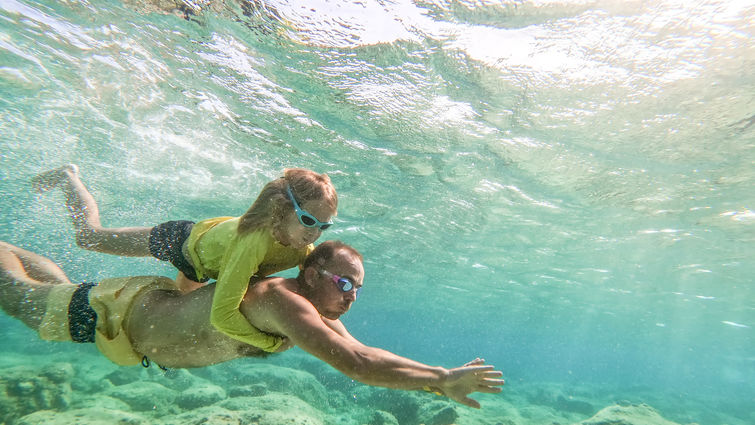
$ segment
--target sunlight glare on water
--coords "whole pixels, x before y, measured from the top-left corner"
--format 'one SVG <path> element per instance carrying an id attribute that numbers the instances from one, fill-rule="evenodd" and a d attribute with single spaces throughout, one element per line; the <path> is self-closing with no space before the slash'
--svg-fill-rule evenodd
<path id="1" fill-rule="evenodd" d="M 749 1 L 307 1 L 90 1 L 0 0 L 0 192 L 5 198 L 0 239 L 50 256 L 78 281 L 135 273 L 172 275 L 173 269 L 150 259 L 118 259 L 77 249 L 59 194 L 31 194 L 29 181 L 36 173 L 70 162 L 77 163 L 109 226 L 150 226 L 165 221 L 243 214 L 264 183 L 279 176 L 284 167 L 305 167 L 330 174 L 340 196 L 337 224 L 320 239 L 340 238 L 364 253 L 367 273 L 364 295 L 344 320 L 352 333 L 367 342 L 429 363 L 450 366 L 481 355 L 505 370 L 508 400 L 524 397 L 526 385 L 548 383 L 598 395 L 600 408 L 621 399 L 647 403 L 678 423 L 743 424 L 751 422 L 755 310 L 752 280 L 755 264 L 755 182 L 753 2 Z M 590 416 L 551 418 L 550 422 L 575 423 Z M 14 336 L 23 327 L 2 316 Z M 703 408 L 680 400 L 706 400 Z M 25 349 L 14 345 L 11 359 Z"/>

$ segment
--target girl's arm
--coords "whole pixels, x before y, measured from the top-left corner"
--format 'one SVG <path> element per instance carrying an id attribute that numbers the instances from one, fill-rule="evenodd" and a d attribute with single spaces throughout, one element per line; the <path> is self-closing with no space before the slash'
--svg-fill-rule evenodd
<path id="1" fill-rule="evenodd" d="M 268 245 L 258 235 L 251 235 L 245 238 L 237 237 L 233 238 L 226 250 L 220 272 L 217 279 L 210 317 L 211 324 L 221 332 L 235 339 L 260 348 L 268 352 L 275 352 L 283 342 L 282 338 L 273 336 L 262 332 L 250 324 L 247 318 L 239 311 L 239 307 L 248 287 L 250 279 L 264 258 Z"/>

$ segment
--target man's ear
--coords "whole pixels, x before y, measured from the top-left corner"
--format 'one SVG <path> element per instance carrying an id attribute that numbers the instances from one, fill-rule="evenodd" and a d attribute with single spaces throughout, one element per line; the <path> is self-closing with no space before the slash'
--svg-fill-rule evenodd
<path id="1" fill-rule="evenodd" d="M 315 267 L 309 266 L 304 271 L 304 280 L 305 284 L 311 287 L 315 286 L 314 285 L 314 281 L 317 279 L 318 271 Z"/>

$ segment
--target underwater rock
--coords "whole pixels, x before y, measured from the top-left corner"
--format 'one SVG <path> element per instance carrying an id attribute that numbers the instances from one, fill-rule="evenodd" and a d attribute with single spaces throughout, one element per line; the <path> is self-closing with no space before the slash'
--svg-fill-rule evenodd
<path id="1" fill-rule="evenodd" d="M 42 410 L 25 416 L 12 423 L 15 425 L 97 425 L 108 424 L 131 425 L 151 425 L 152 422 L 143 417 L 133 413 L 115 410 L 96 408 L 89 408 L 85 409 L 79 409 L 62 412 L 58 412 L 49 410 Z"/>
<path id="2" fill-rule="evenodd" d="M 136 382 L 115 387 L 107 391 L 105 395 L 121 400 L 128 404 L 133 410 L 140 411 L 162 410 L 172 405 L 176 397 L 176 392 L 164 386 L 157 383 L 144 381 L 145 382 Z"/>
<path id="3" fill-rule="evenodd" d="M 413 392 L 409 392 L 368 386 L 363 386 L 354 389 L 353 393 L 354 399 L 358 405 L 367 408 L 386 411 L 392 414 L 400 424 L 412 425 L 419 424 L 419 414 L 420 406 L 428 401 L 423 395 L 418 395 Z"/>
<path id="4" fill-rule="evenodd" d="M 368 425 L 399 425 L 398 421 L 391 413 L 380 410 L 375 411 L 371 420 Z"/>
<path id="5" fill-rule="evenodd" d="M 105 379 L 110 381 L 113 385 L 118 386 L 127 384 L 143 380 L 146 378 L 146 372 L 143 368 L 129 367 L 121 367 L 106 375 Z"/>
<path id="6" fill-rule="evenodd" d="M 649 406 L 644 404 L 637 405 L 615 405 L 607 407 L 601 410 L 591 418 L 578 423 L 578 425 L 679 425 L 678 423 L 667 420 L 660 415 L 656 410 Z"/>
<path id="7" fill-rule="evenodd" d="M 231 388 L 228 392 L 229 397 L 252 397 L 261 396 L 267 394 L 268 390 L 266 386 L 262 384 L 254 384 L 250 385 L 238 386 Z"/>
<path id="8" fill-rule="evenodd" d="M 239 412 L 235 412 L 216 406 L 204 407 L 180 414 L 174 416 L 164 417 L 157 421 L 151 423 L 155 425 L 198 425 L 202 424 L 223 425 L 241 425 L 249 422 L 242 422 Z"/>
<path id="9" fill-rule="evenodd" d="M 0 370 L 0 419 L 0 423 L 13 423 L 15 419 L 39 410 L 53 410 L 64 409 L 70 405 L 72 392 L 70 382 L 73 376 L 73 370 L 69 364 L 53 364 L 40 369 L 32 368 L 23 366 Z"/>
<path id="10" fill-rule="evenodd" d="M 429 425 L 450 425 L 455 423 L 459 416 L 453 405 L 448 402 L 438 400 L 423 404 L 419 410 L 418 415 L 419 420 L 422 424 Z"/>
<path id="11" fill-rule="evenodd" d="M 264 384 L 268 390 L 293 395 L 313 406 L 327 406 L 329 398 L 325 387 L 313 376 L 309 373 L 293 369 L 271 365 L 257 364 L 236 371 L 233 378 L 236 382 L 240 382 L 246 384 L 255 383 Z"/>
<path id="12" fill-rule="evenodd" d="M 166 372 L 161 371 L 152 373 L 149 380 L 160 384 L 177 391 L 183 391 L 197 386 L 198 385 L 211 385 L 209 382 L 202 378 L 196 376 L 186 369 L 170 369 Z"/>
<path id="13" fill-rule="evenodd" d="M 354 387 L 364 385 L 343 374 L 338 372 L 330 365 L 312 356 L 306 355 L 293 356 L 287 363 L 286 366 L 297 370 L 308 372 L 314 376 L 326 389 L 344 392 L 349 392 Z"/>
<path id="14" fill-rule="evenodd" d="M 50 365 L 46 366 L 41 370 L 40 375 L 42 377 L 47 378 L 50 382 L 58 384 L 63 383 L 70 382 L 75 374 L 73 367 L 70 363 L 57 363 Z"/>
<path id="15" fill-rule="evenodd" d="M 555 406 L 557 410 L 577 413 L 587 415 L 591 415 L 595 413 L 597 409 L 590 403 L 586 401 L 570 397 L 559 396 L 556 400 Z"/>
<path id="16" fill-rule="evenodd" d="M 114 385 L 111 381 L 105 378 L 107 372 L 96 368 L 90 364 L 82 365 L 78 364 L 73 366 L 75 377 L 70 381 L 72 390 L 76 393 L 86 393 L 90 394 L 101 393 L 113 387 Z"/>
<path id="17" fill-rule="evenodd" d="M 319 411 L 299 398 L 288 394 L 278 393 L 272 393 L 257 397 L 236 397 L 228 399 L 217 404 L 212 407 L 221 407 L 238 413 L 243 424 L 284 425 L 324 425 L 323 413 Z"/>
<path id="18" fill-rule="evenodd" d="M 225 390 L 218 386 L 210 384 L 203 384 L 183 391 L 178 394 L 175 401 L 178 406 L 185 409 L 193 409 L 211 405 L 227 397 Z"/>
<path id="19" fill-rule="evenodd" d="M 558 411 L 563 411 L 581 414 L 582 415 L 592 415 L 598 410 L 587 399 L 570 393 L 565 393 L 563 389 L 557 386 L 551 387 L 539 387 L 534 391 L 528 393 L 526 397 L 529 402 L 533 404 L 548 406 Z"/>
<path id="20" fill-rule="evenodd" d="M 100 394 L 82 395 L 81 393 L 77 393 L 71 408 L 80 409 L 94 408 L 102 410 L 112 410 L 127 411 L 131 410 L 130 406 L 122 400 Z"/>
<path id="21" fill-rule="evenodd" d="M 326 423 L 319 419 L 305 415 L 300 414 L 299 412 L 291 411 L 267 411 L 263 412 L 246 412 L 242 413 L 242 424 L 286 425 L 326 425 Z"/>

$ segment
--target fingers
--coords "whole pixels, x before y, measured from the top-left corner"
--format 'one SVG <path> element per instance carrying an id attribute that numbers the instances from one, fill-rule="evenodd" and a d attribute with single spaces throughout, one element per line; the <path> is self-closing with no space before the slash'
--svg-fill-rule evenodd
<path id="1" fill-rule="evenodd" d="M 463 368 L 468 372 L 474 372 L 476 373 L 488 371 L 493 371 L 495 366 L 491 365 L 474 365 L 472 366 L 464 366 Z"/>
<path id="2" fill-rule="evenodd" d="M 472 366 L 464 367 L 463 370 L 464 375 L 468 376 L 472 375 L 479 378 L 498 378 L 503 375 L 501 371 L 494 370 L 494 366 L 490 365 L 486 365 L 482 366 Z"/>
<path id="3" fill-rule="evenodd" d="M 479 409 L 481 404 L 467 395 L 475 392 L 492 394 L 502 392 L 501 386 L 505 384 L 504 379 L 499 379 L 503 375 L 501 371 L 495 370 L 494 365 L 486 365 L 484 359 L 477 358 L 459 367 L 451 370 L 451 377 L 444 389 L 446 396 L 460 403 L 473 408 Z"/>
<path id="4" fill-rule="evenodd" d="M 465 397 L 460 400 L 456 400 L 465 405 L 473 408 L 480 409 L 480 403 L 475 400 L 468 397 Z"/>
<path id="5" fill-rule="evenodd" d="M 480 385 L 476 390 L 476 392 L 493 394 L 502 392 L 502 388 L 498 387 L 493 387 L 485 385 Z"/>
<path id="6" fill-rule="evenodd" d="M 463 365 L 464 367 L 469 366 L 480 365 L 484 364 L 485 360 L 478 357 L 478 358 L 475 359 Z"/>
<path id="7" fill-rule="evenodd" d="M 490 370 L 492 371 L 478 373 L 477 376 L 480 376 L 486 379 L 500 378 L 504 374 L 499 370 Z M 503 378 L 499 381 L 503 382 Z"/>
<path id="8" fill-rule="evenodd" d="M 458 397 L 449 395 L 450 396 L 448 397 L 457 402 L 470 407 L 479 409 L 480 407 L 480 403 L 475 400 L 471 398 L 466 396 L 462 396 Z"/>
<path id="9" fill-rule="evenodd" d="M 491 370 L 493 371 L 488 371 L 476 372 L 474 373 L 478 376 L 482 376 L 486 378 L 494 378 L 503 376 L 501 371 Z"/>
<path id="10" fill-rule="evenodd" d="M 480 382 L 476 390 L 477 392 L 490 393 L 498 393 L 503 390 L 499 387 L 505 384 L 505 382 L 503 379 L 493 379 L 501 376 L 501 371 L 489 371 L 477 374 L 476 374 Z"/>
<path id="11" fill-rule="evenodd" d="M 482 382 L 490 383 L 490 385 L 503 385 L 505 380 L 499 379 L 494 379 L 502 377 L 502 372 L 500 371 L 494 370 L 494 366 L 490 365 L 482 365 L 480 366 L 467 366 L 459 369 L 459 371 L 463 371 L 463 376 L 470 378 L 475 378 Z"/>

